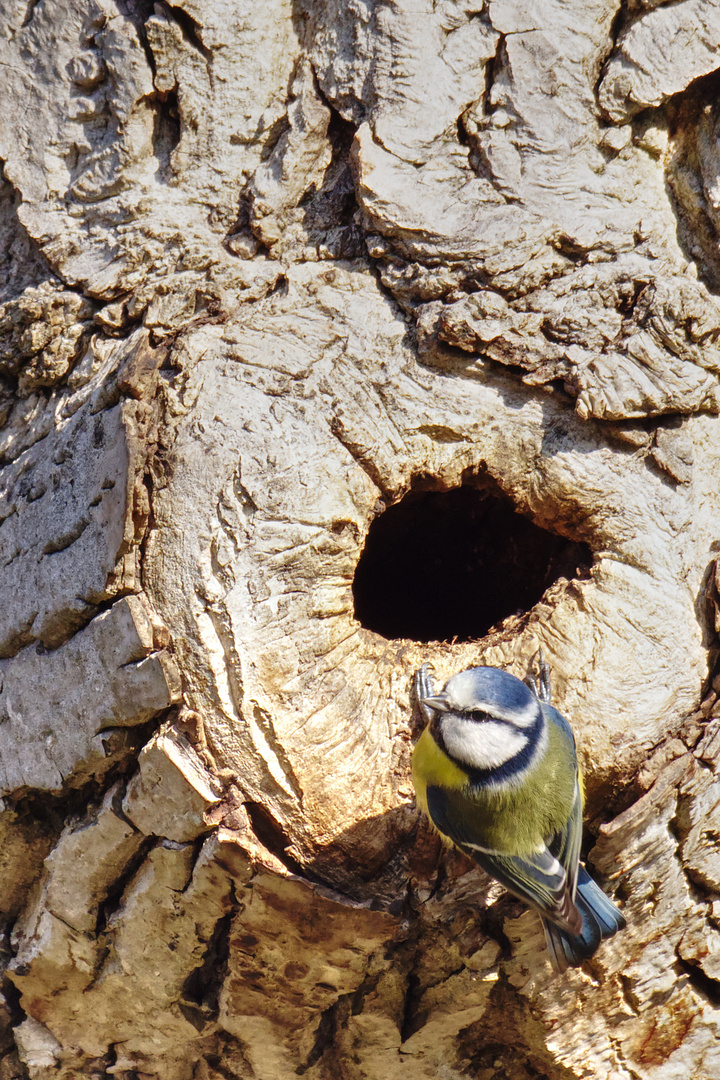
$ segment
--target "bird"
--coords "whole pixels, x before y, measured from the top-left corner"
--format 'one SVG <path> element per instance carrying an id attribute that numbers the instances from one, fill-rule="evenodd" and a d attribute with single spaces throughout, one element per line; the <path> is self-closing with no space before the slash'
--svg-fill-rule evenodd
<path id="1" fill-rule="evenodd" d="M 423 665 L 415 675 L 415 692 L 427 724 L 413 751 L 412 770 L 417 804 L 446 842 L 460 849 L 492 877 L 541 915 L 552 967 L 561 974 L 593 955 L 602 940 L 610 937 L 626 925 L 622 912 L 605 894 L 580 862 L 582 832 L 583 788 L 572 729 L 563 715 L 552 706 L 550 670 L 539 651 L 533 658 L 525 681 L 502 669 L 488 666 L 471 667 L 449 678 L 441 693 L 436 693 L 429 665 Z"/>

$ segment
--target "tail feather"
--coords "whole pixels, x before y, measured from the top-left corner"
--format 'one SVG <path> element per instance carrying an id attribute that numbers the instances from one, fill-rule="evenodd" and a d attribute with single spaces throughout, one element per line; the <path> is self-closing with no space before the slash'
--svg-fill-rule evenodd
<path id="1" fill-rule="evenodd" d="M 548 948 L 553 966 L 557 971 L 562 972 L 571 966 L 578 966 L 595 952 L 602 940 L 611 936 L 626 925 L 624 917 L 612 901 L 606 896 L 584 868 L 580 865 L 575 903 L 582 916 L 582 928 L 579 934 L 571 934 L 543 918 Z"/>

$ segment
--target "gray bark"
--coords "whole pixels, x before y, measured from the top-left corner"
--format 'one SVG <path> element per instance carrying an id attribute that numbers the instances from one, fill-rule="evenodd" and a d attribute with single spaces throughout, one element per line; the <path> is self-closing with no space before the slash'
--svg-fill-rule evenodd
<path id="1" fill-rule="evenodd" d="M 720 706 L 718 702 L 720 399 L 720 158 L 717 147 L 720 14 L 711 0 L 632 4 L 400 0 L 142 3 L 138 0 L 1 0 L 0 247 L 0 928 L 0 1080 L 93 1077 L 241 1080 L 429 1078 L 703 1080 L 720 1075 Z M 443 850 L 414 807 L 408 761 L 421 722 L 410 693 L 415 668 L 430 661 L 440 680 L 476 662 L 502 666 L 522 676 L 539 646 L 552 668 L 555 703 L 574 724 L 586 780 L 589 863 L 629 922 L 582 970 L 552 974 L 538 920 L 460 856 Z M 507 504 L 557 540 L 558 564 L 536 600 L 456 642 L 381 633 L 357 620 L 352 584 L 372 524 L 390 508 L 461 487 L 485 507 Z M 483 548 L 488 579 L 505 575 Z M 519 544 L 511 521 L 500 548 Z M 528 540 L 514 571 L 535 557 Z"/>

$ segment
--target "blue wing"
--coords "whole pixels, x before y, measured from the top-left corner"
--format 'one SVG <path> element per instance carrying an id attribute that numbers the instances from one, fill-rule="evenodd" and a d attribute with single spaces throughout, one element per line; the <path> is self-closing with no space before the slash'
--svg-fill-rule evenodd
<path id="1" fill-rule="evenodd" d="M 429 786 L 427 790 L 428 811 L 435 826 L 465 853 L 510 891 L 538 910 L 541 914 L 571 934 L 577 933 L 581 927 L 581 917 L 574 902 L 582 827 L 582 808 L 578 786 L 572 812 L 565 827 L 548 841 L 544 849 L 526 855 L 516 856 L 490 850 L 483 845 L 481 827 L 476 824 L 477 814 L 467 814 L 469 798 L 464 792 Z"/>
<path id="2" fill-rule="evenodd" d="M 504 887 L 537 910 L 542 917 L 550 956 L 556 971 L 563 972 L 570 966 L 577 966 L 594 953 L 601 941 L 625 926 L 625 919 L 615 905 L 602 891 L 579 862 L 582 827 L 582 803 L 580 791 L 577 786 L 573 809 L 566 826 L 550 839 L 544 850 L 525 856 L 512 856 L 491 851 L 482 845 L 480 832 L 473 829 L 473 815 L 467 815 L 467 794 L 432 786 L 427 789 L 428 811 L 435 826 Z M 463 814 L 461 800 L 465 803 Z"/>
<path id="3" fill-rule="evenodd" d="M 579 934 L 569 934 L 555 924 L 543 919 L 548 947 L 554 968 L 562 973 L 569 966 L 577 966 L 594 953 L 602 940 L 611 936 L 626 925 L 623 915 L 582 866 L 579 866 L 575 903 L 582 917 L 582 927 Z"/>

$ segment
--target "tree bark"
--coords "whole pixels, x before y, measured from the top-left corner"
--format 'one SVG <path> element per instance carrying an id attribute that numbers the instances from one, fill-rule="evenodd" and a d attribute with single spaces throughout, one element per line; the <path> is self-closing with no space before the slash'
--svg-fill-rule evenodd
<path id="1" fill-rule="evenodd" d="M 623 5 L 405 0 L 146 3 L 142 0 L 0 0 L 2 287 L 0 291 L 0 928 L 0 1080 L 93 1077 L 241 1080 L 425 1078 L 703 1080 L 720 1075 L 720 753 L 719 594 L 720 158 L 717 151 L 720 9 L 708 0 Z M 440 682 L 473 663 L 496 664 L 522 676 L 540 646 L 552 669 L 554 702 L 573 724 L 587 784 L 587 861 L 629 923 L 581 969 L 552 974 L 539 921 L 459 855 L 444 851 L 414 807 L 408 757 L 423 723 L 412 696 L 413 671 L 428 661 Z"/>

